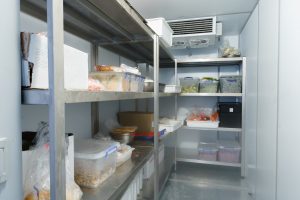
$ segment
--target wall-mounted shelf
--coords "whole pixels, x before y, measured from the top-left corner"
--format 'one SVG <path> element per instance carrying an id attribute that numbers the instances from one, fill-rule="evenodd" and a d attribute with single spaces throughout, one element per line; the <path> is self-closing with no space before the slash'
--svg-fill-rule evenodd
<path id="1" fill-rule="evenodd" d="M 180 93 L 179 96 L 184 96 L 199 97 L 242 97 L 242 93 Z"/>
<path id="2" fill-rule="evenodd" d="M 202 164 L 212 165 L 225 166 L 232 167 L 236 167 L 240 168 L 241 166 L 241 164 L 239 163 L 230 163 L 215 161 L 210 161 L 200 160 L 199 157 L 198 153 L 194 150 L 189 149 L 185 149 L 181 148 L 182 149 L 177 150 L 177 156 L 176 160 L 180 162 L 186 162 Z"/>
<path id="3" fill-rule="evenodd" d="M 224 127 L 212 128 L 197 128 L 184 126 L 180 128 L 186 130 L 202 131 L 213 131 L 228 132 L 233 132 L 242 133 L 242 128 L 228 128 Z"/>

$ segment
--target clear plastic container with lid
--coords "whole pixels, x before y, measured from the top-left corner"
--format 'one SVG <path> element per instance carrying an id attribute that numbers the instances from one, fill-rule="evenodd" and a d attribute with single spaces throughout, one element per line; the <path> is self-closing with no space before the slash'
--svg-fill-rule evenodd
<path id="1" fill-rule="evenodd" d="M 181 78 L 180 81 L 180 85 L 182 88 L 181 92 L 184 93 L 198 93 L 199 89 L 198 89 L 200 81 L 200 79 L 199 78 L 191 77 L 184 77 L 186 78 Z"/>
<path id="2" fill-rule="evenodd" d="M 79 140 L 75 140 L 75 180 L 78 185 L 85 187 L 92 188 L 96 188 L 115 172 L 116 168 L 117 152 L 117 142 L 100 141 L 92 139 L 81 139 Z"/>
<path id="3" fill-rule="evenodd" d="M 218 157 L 220 162 L 236 163 L 240 163 L 241 150 L 241 146 L 240 145 L 237 141 L 233 140 L 222 140 L 218 142 L 219 150 Z"/>
<path id="4" fill-rule="evenodd" d="M 199 158 L 200 160 L 213 161 L 217 161 L 217 156 L 218 150 L 217 145 L 216 143 L 200 142 L 199 145 L 198 149 L 199 153 Z"/>

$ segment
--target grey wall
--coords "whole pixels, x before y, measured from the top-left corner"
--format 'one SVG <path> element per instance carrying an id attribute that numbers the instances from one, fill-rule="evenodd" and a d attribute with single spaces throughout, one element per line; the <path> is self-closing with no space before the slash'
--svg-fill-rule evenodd
<path id="1" fill-rule="evenodd" d="M 255 192 L 256 170 L 256 131 L 257 109 L 257 81 L 258 59 L 258 5 L 253 12 L 242 32 L 240 36 L 240 46 L 242 55 L 247 57 L 246 86 L 246 108 L 245 141 L 246 174 L 246 178 L 248 183 L 250 187 L 250 191 L 254 196 Z"/>
<path id="2" fill-rule="evenodd" d="M 257 169 L 256 194 L 257 200 L 275 200 L 276 196 L 276 169 L 277 159 L 276 161 L 277 153 L 277 127 L 278 97 L 278 91 L 277 87 L 278 83 L 278 47 L 279 29 L 279 0 L 261 0 L 259 3 L 259 42 L 258 73 L 258 102 L 257 125 Z"/>
<path id="3" fill-rule="evenodd" d="M 7 153 L 5 159 L 5 163 L 7 171 L 7 177 L 8 181 L 4 184 L 0 184 L 0 200 L 17 200 L 22 199 L 21 160 L 21 150 L 20 117 L 20 83 L 19 36 L 19 0 L 11 0 L 9 1 L 0 1 L 0 11 L 1 15 L 0 22 L 1 31 L 0 36 L 0 58 L 1 62 L 0 73 L 0 88 L 1 92 L 0 103 L 0 138 L 6 137 L 8 141 L 7 146 Z"/>
<path id="4" fill-rule="evenodd" d="M 300 29 L 300 25 L 299 21 L 300 17 L 300 11 L 299 13 L 300 3 L 298 0 L 280 0 L 280 40 L 279 44 L 280 48 L 279 55 L 279 89 L 278 93 L 279 97 L 278 124 L 278 152 L 277 161 L 278 165 L 277 174 L 277 200 L 293 200 L 300 199 L 299 184 L 300 186 L 300 175 L 299 171 L 300 167 L 299 149 L 300 133 L 299 129 L 300 97 L 299 89 L 300 87 L 299 76 L 300 72 L 299 63 Z"/>

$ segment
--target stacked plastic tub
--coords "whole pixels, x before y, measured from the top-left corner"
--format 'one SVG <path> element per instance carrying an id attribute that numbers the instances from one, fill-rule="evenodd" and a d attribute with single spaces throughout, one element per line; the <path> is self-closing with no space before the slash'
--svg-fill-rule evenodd
<path id="1" fill-rule="evenodd" d="M 233 140 L 219 140 L 221 141 L 213 142 L 200 142 L 198 147 L 199 157 L 200 160 L 211 161 L 216 161 L 228 163 L 240 163 L 241 152 L 241 148 L 239 144 L 239 143 Z"/>

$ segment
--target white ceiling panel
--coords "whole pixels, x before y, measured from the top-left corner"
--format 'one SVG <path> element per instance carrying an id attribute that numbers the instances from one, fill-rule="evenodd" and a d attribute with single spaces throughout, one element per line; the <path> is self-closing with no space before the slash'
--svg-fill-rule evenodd
<path id="1" fill-rule="evenodd" d="M 163 17 L 167 19 L 167 20 L 178 19 L 193 18 L 207 16 L 213 16 L 231 14 L 250 12 L 253 10 L 258 0 L 128 0 L 132 6 L 136 8 L 144 18 L 148 18 Z"/>

